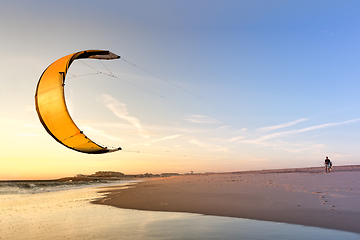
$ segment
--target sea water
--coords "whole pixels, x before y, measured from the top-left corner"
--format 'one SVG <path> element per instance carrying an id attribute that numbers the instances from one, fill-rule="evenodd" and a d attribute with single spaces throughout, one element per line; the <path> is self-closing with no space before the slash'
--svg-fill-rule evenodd
<path id="1" fill-rule="evenodd" d="M 105 180 L 83 181 L 43 181 L 0 181 L 0 195 L 23 194 L 34 194 L 48 192 L 62 191 L 74 189 L 78 189 L 92 187 L 92 188 L 97 187 L 101 187 L 114 185 L 119 184 L 126 184 L 140 181 L 136 180 Z"/>
<path id="2" fill-rule="evenodd" d="M 25 187 L 26 191 L 20 190 L 18 194 L 13 188 L 12 193 L 0 194 L 0 239 L 116 239 L 143 240 L 171 239 L 175 240 L 192 239 L 265 239 L 270 240 L 275 239 L 347 239 L 351 240 L 360 239 L 360 234 L 334 230 L 290 224 L 225 217 L 207 216 L 199 214 L 165 212 L 145 211 L 118 208 L 104 205 L 92 204 L 91 201 L 103 197 L 99 192 L 103 186 L 115 185 L 112 183 L 98 183 L 94 185 L 62 185 L 63 190 L 59 191 L 59 185 L 45 187 L 40 185 Z M 130 182 L 122 182 L 124 189 Z M 36 190 L 39 186 L 42 190 Z"/>

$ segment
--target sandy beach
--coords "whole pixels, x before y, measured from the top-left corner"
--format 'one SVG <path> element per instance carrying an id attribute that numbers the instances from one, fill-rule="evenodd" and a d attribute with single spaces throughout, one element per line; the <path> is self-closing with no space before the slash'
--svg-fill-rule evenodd
<path id="1" fill-rule="evenodd" d="M 128 209 L 175 212 L 198 213 L 208 215 L 223 216 L 280 222 L 333 229 L 360 233 L 359 223 L 360 219 L 360 166 L 335 166 L 331 173 L 327 173 L 321 168 L 311 168 L 221 173 L 184 175 L 166 178 L 151 179 L 147 180 L 127 189 L 108 188 L 100 192 L 105 196 L 93 203 L 102 204 Z"/>
<path id="2" fill-rule="evenodd" d="M 188 175 L 159 179 L 149 179 L 140 183 L 133 181 L 121 181 L 117 183 L 100 183 L 88 186 L 76 186 L 60 185 L 41 190 L 42 187 L 36 187 L 14 193 L 5 187 L 0 195 L 0 239 L 45 239 L 109 239 L 150 240 L 169 239 L 173 240 L 192 239 L 230 239 L 247 239 L 251 240 L 274 239 L 344 239 L 355 240 L 360 239 L 358 227 L 360 211 L 358 202 L 359 196 L 360 167 L 342 168 L 336 167 L 336 171 L 326 174 L 319 169 L 314 168 L 210 174 Z"/>

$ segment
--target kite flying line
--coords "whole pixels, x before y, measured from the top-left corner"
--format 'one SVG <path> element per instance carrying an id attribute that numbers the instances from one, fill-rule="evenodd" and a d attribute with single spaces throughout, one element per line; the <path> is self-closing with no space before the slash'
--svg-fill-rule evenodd
<path id="1" fill-rule="evenodd" d="M 151 75 L 169 84 L 174 86 L 179 89 L 197 98 L 202 100 L 215 107 L 233 115 L 234 116 L 243 120 L 257 127 L 254 123 L 249 121 L 238 115 L 216 104 L 194 93 L 193 93 L 186 89 L 181 87 L 178 85 L 155 74 L 123 58 L 120 58 L 120 59 L 129 64 Z"/>
<path id="2" fill-rule="evenodd" d="M 101 74 L 107 76 L 112 77 L 116 79 L 120 80 L 129 84 L 136 87 L 155 95 L 161 98 L 165 99 L 174 103 L 190 109 L 196 112 L 198 112 L 205 115 L 209 115 L 200 110 L 184 104 L 180 102 L 170 99 L 158 93 L 141 86 L 136 84 L 132 82 L 119 77 L 115 75 L 107 68 L 103 62 L 104 61 L 99 60 L 109 73 L 105 72 L 103 72 L 88 64 L 84 63 L 84 62 L 79 60 L 79 62 L 80 62 L 87 66 L 96 71 L 96 73 L 92 73 L 79 75 L 74 75 L 72 74 L 73 77 L 79 77 L 93 75 Z M 172 84 L 175 86 L 177 85 Z"/>
<path id="3" fill-rule="evenodd" d="M 94 67 L 82 61 L 78 61 L 80 62 L 92 69 L 96 71 L 96 73 L 89 74 L 77 75 L 75 76 L 84 76 L 100 74 L 115 78 L 122 81 L 141 89 L 162 98 L 182 106 L 205 115 L 210 115 L 198 109 L 194 109 L 194 108 L 177 101 L 168 98 L 160 94 L 129 81 L 114 75 L 104 63 L 105 62 L 100 59 L 98 59 L 100 62 L 108 72 L 105 72 L 101 71 Z M 258 126 L 253 122 L 249 121 L 246 119 L 225 108 L 222 107 L 202 97 L 184 88 L 149 71 L 123 58 L 119 58 L 128 64 L 137 68 L 173 86 L 211 105 L 247 122 L 251 124 L 256 127 Z"/>

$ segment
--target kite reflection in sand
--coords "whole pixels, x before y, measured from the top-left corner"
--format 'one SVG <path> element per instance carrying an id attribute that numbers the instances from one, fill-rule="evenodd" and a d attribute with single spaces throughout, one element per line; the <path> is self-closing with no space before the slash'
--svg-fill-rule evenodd
<path id="1" fill-rule="evenodd" d="M 97 50 L 88 50 L 71 54 L 63 57 L 52 63 L 43 73 L 38 83 L 35 96 L 36 111 L 42 124 L 49 134 L 58 142 L 69 148 L 83 153 L 96 154 L 111 152 L 121 150 L 121 147 L 115 148 L 110 148 L 99 145 L 88 138 L 76 125 L 70 116 L 65 101 L 64 90 L 66 74 L 72 62 L 77 59 L 91 58 L 95 59 L 108 60 L 119 59 L 119 56 L 109 51 Z"/>

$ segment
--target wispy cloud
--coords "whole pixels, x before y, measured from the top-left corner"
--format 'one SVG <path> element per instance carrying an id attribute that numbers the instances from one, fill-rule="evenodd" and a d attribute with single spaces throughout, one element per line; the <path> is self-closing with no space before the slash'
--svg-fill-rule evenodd
<path id="1" fill-rule="evenodd" d="M 329 123 L 318 125 L 313 126 L 305 128 L 294 130 L 287 131 L 270 134 L 266 135 L 254 140 L 246 140 L 245 142 L 253 143 L 257 143 L 263 141 L 271 139 L 278 138 L 294 134 L 302 133 L 304 132 L 316 130 L 326 128 L 334 127 L 342 125 L 354 123 L 360 121 L 360 117 L 356 119 L 350 120 L 342 122 L 336 123 Z"/>
<path id="2" fill-rule="evenodd" d="M 219 145 L 215 145 L 202 142 L 196 139 L 191 139 L 189 142 L 192 144 L 208 149 L 210 151 L 227 151 L 230 149 L 227 147 L 220 147 Z"/>
<path id="3" fill-rule="evenodd" d="M 236 136 L 238 137 L 234 137 L 228 140 L 230 142 L 232 142 L 243 139 L 246 137 L 244 136 Z"/>
<path id="4" fill-rule="evenodd" d="M 130 115 L 127 109 L 127 108 L 126 104 L 120 102 L 111 96 L 106 94 L 103 94 L 103 100 L 107 108 L 111 110 L 115 115 L 131 124 L 136 128 L 137 128 L 140 135 L 145 138 L 149 138 L 149 135 L 144 132 L 140 123 L 139 119 Z"/>
<path id="5" fill-rule="evenodd" d="M 175 139 L 183 135 L 184 134 L 176 134 L 178 135 L 174 135 L 163 137 L 158 139 L 154 139 L 146 142 L 144 143 L 134 144 L 131 146 L 150 146 L 150 145 L 155 143 L 164 141 L 172 139 Z"/>
<path id="6" fill-rule="evenodd" d="M 351 120 L 350 120 L 338 123 L 330 123 L 319 125 L 314 126 L 306 128 L 300 130 L 300 132 L 304 132 L 307 131 L 320 129 L 325 128 L 334 127 L 342 125 L 354 123 L 360 121 L 360 118 L 355 119 Z"/>
<path id="7" fill-rule="evenodd" d="M 186 120 L 194 123 L 198 123 L 215 124 L 220 123 L 220 121 L 216 119 L 206 116 L 200 115 L 193 115 L 189 118 L 185 119 Z"/>
<path id="8" fill-rule="evenodd" d="M 85 126 L 81 128 L 86 132 L 89 132 L 96 135 L 100 136 L 105 137 L 114 141 L 121 142 L 123 142 L 123 140 L 117 137 L 111 136 L 113 135 L 108 134 L 105 132 L 104 131 L 95 129 L 89 126 Z"/>
<path id="9" fill-rule="evenodd" d="M 300 119 L 286 123 L 279 124 L 279 125 L 264 127 L 257 129 L 257 131 L 264 132 L 266 132 L 278 129 L 287 127 L 292 126 L 300 122 L 306 121 L 309 119 L 303 118 L 301 119 Z"/>

